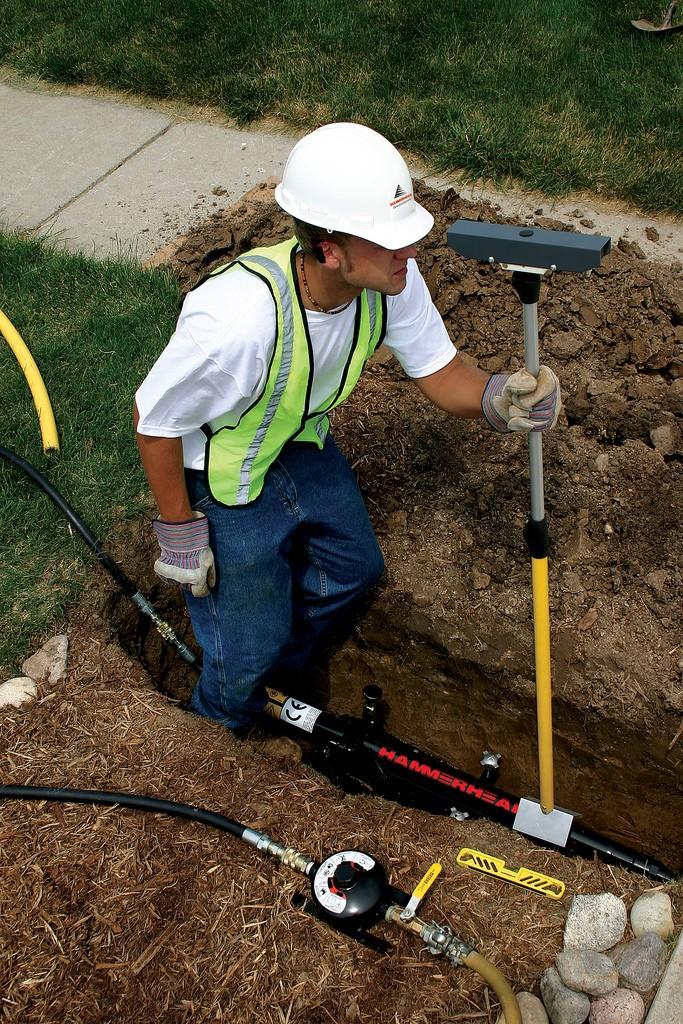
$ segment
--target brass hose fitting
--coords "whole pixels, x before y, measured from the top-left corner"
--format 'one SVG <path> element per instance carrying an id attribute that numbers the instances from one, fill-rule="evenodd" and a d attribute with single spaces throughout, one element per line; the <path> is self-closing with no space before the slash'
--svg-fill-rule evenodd
<path id="1" fill-rule="evenodd" d="M 299 851 L 292 847 L 286 847 L 279 843 L 267 834 L 250 829 L 246 829 L 242 837 L 244 841 L 254 846 L 260 851 L 277 858 L 288 867 L 305 875 L 309 873 L 315 862 L 308 855 Z"/>
<path id="2" fill-rule="evenodd" d="M 428 923 L 414 917 L 406 921 L 401 918 L 402 907 L 394 904 L 388 907 L 384 919 L 419 936 L 433 955 L 444 955 L 455 967 L 463 965 L 477 972 L 494 990 L 498 998 L 505 1016 L 506 1024 L 522 1024 L 521 1012 L 515 994 L 503 974 L 492 964 L 456 935 L 448 925 L 440 925 L 434 922 Z"/>

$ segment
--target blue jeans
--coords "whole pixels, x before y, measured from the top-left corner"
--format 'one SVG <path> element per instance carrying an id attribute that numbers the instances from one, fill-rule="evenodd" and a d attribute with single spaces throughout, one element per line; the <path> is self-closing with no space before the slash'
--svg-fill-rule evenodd
<path id="1" fill-rule="evenodd" d="M 190 472 L 186 475 L 191 504 L 207 516 L 217 571 L 217 582 L 207 597 L 197 598 L 184 593 L 195 637 L 203 652 L 203 668 L 191 698 L 191 709 L 235 729 L 250 724 L 266 702 L 265 687 L 274 673 L 298 675 L 320 640 L 329 632 L 331 626 L 377 581 L 385 565 L 353 472 L 329 434 L 322 450 L 307 442 L 289 442 L 267 474 L 262 494 L 247 506 L 224 507 L 211 500 L 202 474 Z"/>

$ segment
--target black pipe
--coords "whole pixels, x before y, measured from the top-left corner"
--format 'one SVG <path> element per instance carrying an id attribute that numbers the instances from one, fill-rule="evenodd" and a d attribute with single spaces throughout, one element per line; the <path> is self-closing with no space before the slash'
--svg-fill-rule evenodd
<path id="1" fill-rule="evenodd" d="M 98 560 L 121 588 L 133 601 L 141 612 L 150 619 L 162 637 L 175 648 L 180 655 L 188 664 L 193 665 L 197 662 L 197 656 L 177 635 L 170 625 L 160 617 L 153 606 L 124 572 L 118 564 L 108 553 L 76 512 L 50 482 L 26 460 L 7 448 L 0 446 L 0 457 L 20 469 L 43 490 L 95 554 Z"/>
<path id="2" fill-rule="evenodd" d="M 248 827 L 235 820 L 222 815 L 189 805 L 147 796 L 125 793 L 63 788 L 28 786 L 0 785 L 0 799 L 38 800 L 110 806 L 119 806 L 148 812 L 161 813 L 192 821 L 221 830 L 242 840 Z"/>

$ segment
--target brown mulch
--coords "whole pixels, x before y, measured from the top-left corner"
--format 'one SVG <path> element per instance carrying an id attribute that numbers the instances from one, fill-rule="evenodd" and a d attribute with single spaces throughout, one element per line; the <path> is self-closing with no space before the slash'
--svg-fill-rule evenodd
<path id="1" fill-rule="evenodd" d="M 1 808 L 0 1019 L 28 1024 L 176 1021 L 284 1024 L 359 1021 L 400 1024 L 440 1021 L 496 1021 L 497 1001 L 478 976 L 465 969 L 454 970 L 425 951 L 413 937 L 381 924 L 375 931 L 392 942 L 392 951 L 383 957 L 339 935 L 292 907 L 292 894 L 306 891 L 305 879 L 230 836 L 186 821 L 123 809 L 9 801 Z M 539 976 L 558 953 L 568 900 L 572 894 L 610 890 L 629 902 L 651 884 L 623 871 L 548 852 L 491 823 L 455 822 L 402 808 L 374 797 L 345 795 L 304 765 L 266 755 L 253 742 L 238 743 L 218 725 L 190 716 L 154 691 L 143 671 L 102 631 L 83 624 L 72 627 L 68 676 L 32 706 L 2 716 L 2 782 L 139 792 L 208 808 L 237 819 L 319 859 L 337 849 L 361 847 L 377 857 L 388 869 L 392 883 L 410 891 L 431 863 L 439 860 L 444 868 L 422 912 L 427 919 L 450 922 L 457 933 L 500 967 L 516 990 L 537 988 Z M 494 851 L 512 866 L 530 865 L 567 882 L 566 898 L 558 903 L 457 867 L 454 858 L 463 845 Z"/>

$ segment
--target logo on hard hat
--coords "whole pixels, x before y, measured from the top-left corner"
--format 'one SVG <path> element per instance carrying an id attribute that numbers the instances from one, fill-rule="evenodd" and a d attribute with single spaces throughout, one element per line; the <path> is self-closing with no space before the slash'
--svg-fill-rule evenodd
<path id="1" fill-rule="evenodd" d="M 399 183 L 396 189 L 393 200 L 389 204 L 392 209 L 414 198 L 412 192 L 406 192 Z"/>

